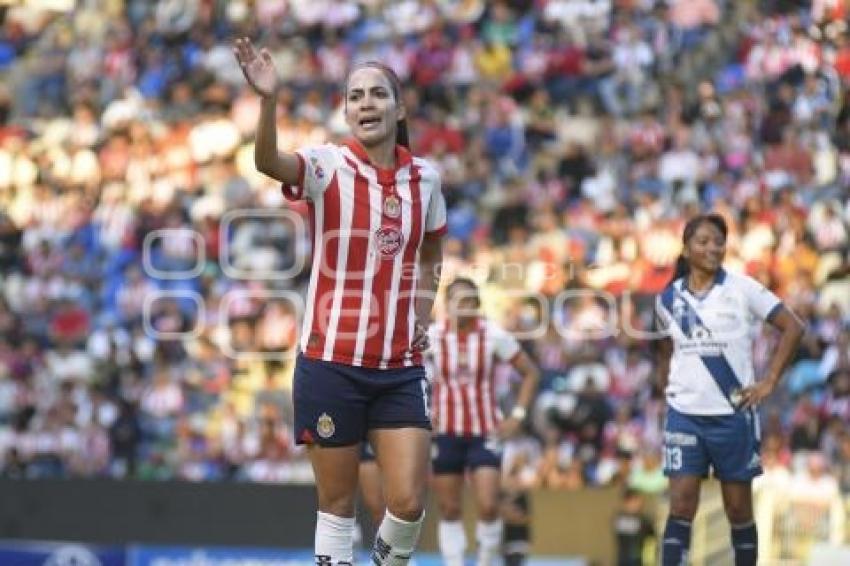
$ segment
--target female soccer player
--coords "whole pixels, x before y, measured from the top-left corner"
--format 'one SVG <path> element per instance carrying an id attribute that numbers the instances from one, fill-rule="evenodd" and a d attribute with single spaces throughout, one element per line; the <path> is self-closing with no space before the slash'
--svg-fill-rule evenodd
<path id="1" fill-rule="evenodd" d="M 361 444 L 367 437 L 374 449 L 383 479 L 387 509 L 373 545 L 372 560 L 377 565 L 406 565 L 418 539 L 423 516 L 431 435 L 427 379 L 421 358 L 428 345 L 427 330 L 442 257 L 441 238 L 445 231 L 446 211 L 437 170 L 428 162 L 412 156 L 408 150 L 406 121 L 399 80 L 389 68 L 377 63 L 361 64 L 348 75 L 344 89 L 346 121 L 354 138 L 342 145 L 327 144 L 282 154 L 277 151 L 275 119 L 278 77 L 268 50 L 257 51 L 248 39 L 239 39 L 233 50 L 249 84 L 262 99 L 254 158 L 258 170 L 281 182 L 287 199 L 307 199 L 312 216 L 314 254 L 293 385 L 296 441 L 307 445 L 316 480 L 319 504 L 315 543 L 316 565 L 345 565 L 353 563 L 354 509 Z"/>
<path id="2" fill-rule="evenodd" d="M 774 294 L 751 277 L 726 272 L 722 267 L 727 235 L 727 224 L 718 214 L 696 216 L 686 224 L 683 237 L 683 252 L 673 280 L 658 298 L 656 305 L 658 322 L 667 337 L 660 342 L 659 377 L 668 401 L 664 438 L 664 472 L 670 479 L 670 511 L 662 541 L 662 565 L 669 566 L 686 564 L 689 551 L 691 524 L 697 510 L 701 478 L 708 476 L 709 465 L 721 483 L 724 505 L 730 524 L 736 566 L 755 566 L 757 554 L 757 534 L 753 518 L 751 480 L 761 473 L 759 450 L 760 438 L 757 405 L 773 391 L 802 336 L 802 325 Z M 765 319 L 781 331 L 781 337 L 766 376 L 755 380 L 751 346 L 759 325 Z"/>
<path id="3" fill-rule="evenodd" d="M 462 491 L 465 479 L 464 474 L 469 471 L 478 514 L 476 533 L 478 545 L 478 566 L 490 566 L 500 555 L 503 526 L 500 518 L 501 440 L 517 433 L 520 429 L 536 390 L 539 376 L 537 368 L 512 335 L 480 316 L 478 289 L 473 280 L 458 278 L 447 287 L 448 318 L 443 323 L 432 325 L 430 335 L 434 390 L 433 411 L 436 430 L 432 455 L 433 474 L 432 485 L 437 497 L 441 518 L 438 528 L 438 540 L 444 563 L 448 566 L 463 566 L 466 538 L 461 518 Z M 517 402 L 507 419 L 502 419 L 494 390 L 493 370 L 497 361 L 510 362 L 522 376 Z"/>

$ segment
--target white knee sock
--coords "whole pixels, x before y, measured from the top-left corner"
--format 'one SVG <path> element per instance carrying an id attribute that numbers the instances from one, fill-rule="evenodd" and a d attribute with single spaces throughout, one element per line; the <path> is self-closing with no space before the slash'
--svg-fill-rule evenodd
<path id="1" fill-rule="evenodd" d="M 497 520 L 489 522 L 478 521 L 476 529 L 476 535 L 478 546 L 478 566 L 494 566 L 497 562 L 501 549 L 503 525 L 502 520 Z"/>
<path id="2" fill-rule="evenodd" d="M 401 520 L 387 510 L 378 531 L 372 553 L 372 561 L 377 566 L 406 566 L 409 561 L 418 541 L 422 523 L 424 518 L 424 511 L 421 517 L 413 522 Z"/>
<path id="3" fill-rule="evenodd" d="M 354 564 L 353 553 L 353 538 L 355 526 L 355 518 L 341 517 L 318 511 L 315 535 L 315 557 L 317 566 L 350 566 Z"/>
<path id="4" fill-rule="evenodd" d="M 443 560 L 444 566 L 463 566 L 464 562 L 464 556 L 467 545 L 466 535 L 462 521 L 458 520 L 454 521 L 449 521 L 441 520 L 438 525 L 438 541 L 439 547 Z"/>

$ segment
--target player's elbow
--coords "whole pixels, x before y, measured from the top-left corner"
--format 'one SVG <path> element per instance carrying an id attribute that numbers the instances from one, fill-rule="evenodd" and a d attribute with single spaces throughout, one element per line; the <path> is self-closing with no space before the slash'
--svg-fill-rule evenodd
<path id="1" fill-rule="evenodd" d="M 427 237 L 423 239 L 420 254 L 420 261 L 424 264 L 434 265 L 442 262 L 442 238 Z"/>
<path id="2" fill-rule="evenodd" d="M 259 172 L 269 176 L 271 176 L 274 169 L 273 165 L 270 159 L 266 156 L 260 153 L 255 153 L 254 157 L 254 161 L 255 167 Z"/>
<path id="3" fill-rule="evenodd" d="M 787 331 L 793 339 L 795 346 L 801 342 L 805 332 L 805 328 L 802 322 L 798 318 L 794 317 Z"/>

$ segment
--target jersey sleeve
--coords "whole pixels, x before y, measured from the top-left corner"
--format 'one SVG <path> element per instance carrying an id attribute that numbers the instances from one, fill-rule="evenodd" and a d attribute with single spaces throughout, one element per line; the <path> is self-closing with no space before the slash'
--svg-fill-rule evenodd
<path id="1" fill-rule="evenodd" d="M 434 188 L 431 194 L 425 220 L 425 229 L 426 235 L 439 237 L 444 235 L 447 231 L 447 210 L 445 200 L 441 190 L 441 184 L 439 175 L 435 175 Z"/>
<path id="2" fill-rule="evenodd" d="M 295 152 L 298 162 L 298 183 L 294 185 L 282 185 L 282 192 L 287 200 L 300 200 L 306 198 L 314 200 L 322 195 L 330 183 L 341 160 L 339 148 L 332 144 L 324 144 L 324 145 L 300 149 Z"/>
<path id="3" fill-rule="evenodd" d="M 748 276 L 742 276 L 742 288 L 749 312 L 760 320 L 765 320 L 770 321 L 775 314 L 782 308 L 782 302 L 776 295 L 755 279 Z"/>
<path id="4" fill-rule="evenodd" d="M 514 336 L 500 327 L 494 324 L 490 324 L 489 332 L 493 339 L 494 351 L 495 355 L 502 361 L 509 362 L 515 358 L 521 351 L 521 346 Z"/>

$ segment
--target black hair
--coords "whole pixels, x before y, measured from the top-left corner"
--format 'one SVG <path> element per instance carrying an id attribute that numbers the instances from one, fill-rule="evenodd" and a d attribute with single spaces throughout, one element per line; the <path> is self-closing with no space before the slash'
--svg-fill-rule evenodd
<path id="1" fill-rule="evenodd" d="M 725 219 L 720 215 L 716 213 L 698 215 L 692 218 L 687 222 L 683 231 L 682 243 L 685 248 L 700 226 L 707 223 L 716 227 L 721 233 L 725 242 L 728 235 L 728 228 Z M 676 261 L 674 273 L 671 279 L 670 283 L 688 275 L 690 267 L 687 259 L 682 252 L 678 257 Z"/>
<path id="2" fill-rule="evenodd" d="M 398 104 L 402 104 L 402 86 L 401 81 L 398 76 L 392 68 L 385 64 L 377 61 L 367 61 L 352 68 L 347 77 L 345 83 L 345 88 L 347 92 L 349 79 L 354 72 L 360 69 L 367 68 L 373 68 L 379 70 L 386 76 L 390 83 L 392 92 L 395 99 Z M 397 129 L 396 134 L 396 144 L 404 147 L 409 150 L 410 149 L 409 132 L 406 118 L 402 118 L 396 122 Z"/>
<path id="3" fill-rule="evenodd" d="M 478 285 L 470 278 L 461 276 L 455 278 L 448 286 L 446 289 L 447 296 L 453 294 L 456 287 L 465 286 L 471 289 L 474 295 L 476 302 L 476 308 L 480 308 L 481 304 Z"/>

